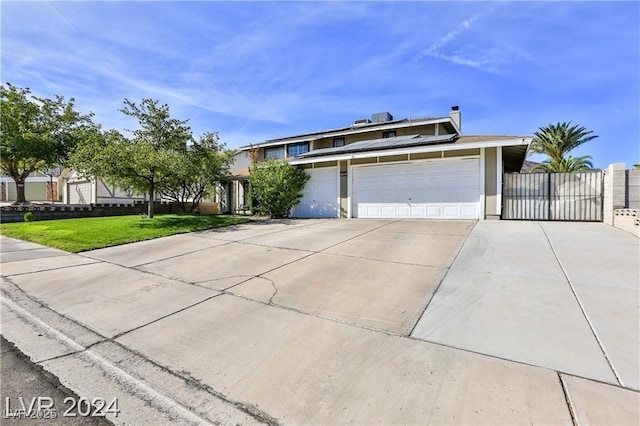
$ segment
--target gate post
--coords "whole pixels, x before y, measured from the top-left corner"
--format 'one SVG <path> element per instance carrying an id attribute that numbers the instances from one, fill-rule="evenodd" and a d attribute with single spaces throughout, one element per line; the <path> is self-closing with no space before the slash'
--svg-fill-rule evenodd
<path id="1" fill-rule="evenodd" d="M 552 205 L 551 184 L 551 180 L 552 176 L 551 172 L 546 174 L 547 182 L 547 215 L 546 220 L 552 220 Z"/>
<path id="2" fill-rule="evenodd" d="M 625 163 L 613 163 L 607 167 L 603 172 L 604 189 L 603 214 L 603 222 L 612 226 L 614 225 L 614 208 L 625 208 Z"/>

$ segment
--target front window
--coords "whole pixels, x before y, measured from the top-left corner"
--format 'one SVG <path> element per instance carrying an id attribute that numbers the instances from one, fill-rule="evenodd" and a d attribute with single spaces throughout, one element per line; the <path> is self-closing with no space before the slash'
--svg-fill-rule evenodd
<path id="1" fill-rule="evenodd" d="M 396 137 L 396 132 L 394 131 L 385 131 L 387 132 L 383 132 L 382 137 L 385 138 L 389 138 Z"/>
<path id="2" fill-rule="evenodd" d="M 306 142 L 305 143 L 301 143 L 289 145 L 287 148 L 288 156 L 293 157 L 295 157 L 303 154 L 309 152 L 309 144 L 310 143 Z"/>
<path id="3" fill-rule="evenodd" d="M 283 159 L 285 156 L 284 148 L 283 146 L 280 146 L 276 147 L 271 147 L 265 148 L 265 159 Z"/>
<path id="4" fill-rule="evenodd" d="M 333 147 L 340 147 L 345 145 L 345 139 L 343 138 L 334 138 L 333 141 Z"/>

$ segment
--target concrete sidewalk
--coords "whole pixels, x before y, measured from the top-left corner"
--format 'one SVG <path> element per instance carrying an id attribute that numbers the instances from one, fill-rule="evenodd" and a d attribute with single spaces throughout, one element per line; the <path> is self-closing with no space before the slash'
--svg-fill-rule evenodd
<path id="1" fill-rule="evenodd" d="M 601 224 L 547 224 L 508 222 L 333 220 L 289 221 L 252 224 L 177 236 L 73 255 L 2 237 L 2 334 L 36 362 L 59 377 L 63 384 L 83 396 L 119 399 L 120 416 L 108 418 L 118 424 L 292 424 L 573 424 L 639 424 L 640 395 L 637 391 L 638 310 L 631 305 L 638 300 L 638 243 Z"/>
<path id="2" fill-rule="evenodd" d="M 412 334 L 416 338 L 526 363 L 634 389 L 640 389 L 640 319 L 638 313 L 638 303 L 640 299 L 639 240 L 630 234 L 596 223 L 481 222 L 474 230 Z"/>

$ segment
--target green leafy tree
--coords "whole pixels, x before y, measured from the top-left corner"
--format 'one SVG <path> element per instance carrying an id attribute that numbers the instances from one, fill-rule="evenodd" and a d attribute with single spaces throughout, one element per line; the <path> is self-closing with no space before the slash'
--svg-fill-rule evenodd
<path id="1" fill-rule="evenodd" d="M 223 177 L 228 175 L 233 161 L 233 152 L 226 149 L 225 144 L 219 142 L 218 134 L 214 132 L 208 132 L 200 136 L 200 140 L 187 146 L 185 153 L 178 161 L 173 175 L 169 177 L 168 181 L 161 193 L 164 198 L 174 201 L 180 204 L 182 211 L 193 211 L 204 197 L 210 195 L 215 189 L 216 185 Z"/>
<path id="2" fill-rule="evenodd" d="M 119 111 L 138 120 L 139 129 L 132 131 L 132 137 L 128 138 L 113 129 L 99 137 L 89 138 L 78 146 L 71 159 L 75 169 L 86 175 L 97 176 L 116 186 L 139 193 L 145 193 L 149 195 L 148 215 L 151 219 L 154 215 L 153 201 L 159 193 L 169 185 L 175 174 L 183 164 L 182 159 L 187 151 L 187 145 L 192 139 L 191 129 L 187 125 L 188 120 L 171 119 L 168 104 L 159 105 L 157 100 L 143 99 L 139 105 L 125 98 L 125 107 Z"/>
<path id="3" fill-rule="evenodd" d="M 592 170 L 593 166 L 589 156 L 573 157 L 569 156 L 566 158 L 555 159 L 549 160 L 545 160 L 544 162 L 533 167 L 531 171 L 540 170 L 551 173 L 557 173 L 581 171 Z"/>
<path id="4" fill-rule="evenodd" d="M 575 148 L 598 137 L 584 127 L 577 125 L 572 125 L 571 122 L 559 123 L 541 127 L 534 135 L 530 150 L 534 153 L 546 154 L 549 158 L 544 164 L 538 167 L 544 170 L 556 172 L 565 172 L 591 169 L 592 165 L 590 161 L 591 157 L 589 156 L 578 157 L 574 158 L 570 156 L 566 158 L 567 154 Z"/>
<path id="5" fill-rule="evenodd" d="M 253 213 L 264 214 L 276 218 L 288 217 L 291 209 L 298 203 L 305 185 L 310 177 L 302 170 L 292 165 L 285 160 L 278 160 L 270 159 L 251 166 L 249 179 L 250 197 Z"/>
<path id="6" fill-rule="evenodd" d="M 8 175 L 15 181 L 17 190 L 17 202 L 25 202 L 25 180 L 32 173 L 38 171 L 43 172 L 47 169 L 67 162 L 69 153 L 77 142 L 98 131 L 98 127 L 92 121 L 93 113 L 83 115 L 74 110 L 74 98 L 66 102 L 61 95 L 53 99 L 40 98 L 30 95 L 30 90 L 19 88 L 9 84 L 0 86 L 0 166 L 2 173 Z"/>

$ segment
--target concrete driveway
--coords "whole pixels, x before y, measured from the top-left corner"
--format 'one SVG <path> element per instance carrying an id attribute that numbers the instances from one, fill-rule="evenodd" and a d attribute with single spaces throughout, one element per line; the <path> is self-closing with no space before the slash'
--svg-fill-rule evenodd
<path id="1" fill-rule="evenodd" d="M 638 239 L 602 224 L 383 220 L 293 220 L 262 222 L 159 239 L 73 255 L 2 237 L 2 334 L 81 396 L 119 397 L 121 413 L 116 420 L 129 424 L 200 423 L 338 424 L 347 423 L 404 424 L 570 424 L 575 423 L 636 424 L 640 421 L 638 383 Z"/>

